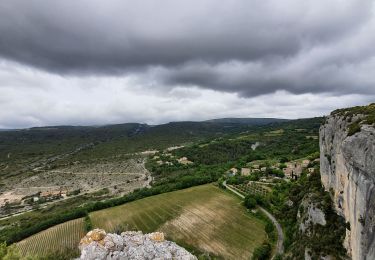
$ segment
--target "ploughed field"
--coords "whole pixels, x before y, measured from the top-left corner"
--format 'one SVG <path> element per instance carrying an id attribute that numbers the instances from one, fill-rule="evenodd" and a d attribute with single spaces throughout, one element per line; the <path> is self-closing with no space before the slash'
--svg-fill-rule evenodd
<path id="1" fill-rule="evenodd" d="M 116 232 L 128 230 L 140 230 L 146 233 L 158 230 L 164 232 L 169 240 L 172 240 L 196 254 L 206 252 L 227 259 L 249 259 L 254 249 L 266 239 L 263 223 L 246 212 L 245 208 L 241 204 L 241 200 L 211 184 L 191 188 L 150 197 L 115 207 L 90 213 L 90 217 L 94 227 L 102 228 L 109 232 Z M 18 243 L 19 247 L 24 254 L 31 253 L 46 254 L 50 250 L 62 248 L 62 242 L 57 241 L 67 241 L 63 245 L 69 248 L 77 248 L 80 236 L 84 228 L 81 220 L 75 220 L 48 229 Z M 57 248 L 37 246 L 44 245 L 46 240 Z"/>

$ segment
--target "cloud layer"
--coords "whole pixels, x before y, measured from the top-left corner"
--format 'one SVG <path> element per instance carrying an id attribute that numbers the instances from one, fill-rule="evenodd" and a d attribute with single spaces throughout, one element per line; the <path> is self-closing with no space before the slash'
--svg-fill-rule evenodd
<path id="1" fill-rule="evenodd" d="M 315 102 L 347 100 L 343 106 L 371 101 L 375 95 L 375 33 L 375 1 L 339 0 L 271 0 L 267 1 L 253 0 L 184 0 L 180 1 L 170 0 L 119 0 L 101 1 L 97 0 L 63 1 L 14 0 L 0 1 L 0 107 L 14 111 L 0 117 L 0 125 L 22 125 L 66 122 L 78 123 L 84 121 L 90 123 L 98 121 L 72 116 L 81 114 L 90 105 L 108 113 L 102 118 L 112 118 L 111 122 L 124 117 L 136 121 L 145 120 L 159 122 L 171 119 L 194 119 L 224 115 L 211 111 L 208 102 L 217 109 L 226 109 L 231 116 L 259 115 L 248 110 L 242 115 L 232 102 L 249 105 L 258 100 L 270 100 L 278 96 L 288 100 L 288 106 L 309 96 L 306 106 L 313 106 L 315 115 L 326 111 L 333 106 L 327 104 L 325 109 L 311 103 Z M 26 117 L 17 99 L 24 95 L 26 99 L 34 99 L 35 116 Z M 60 106 L 65 117 L 57 116 L 61 120 L 51 121 L 55 114 L 41 117 L 44 106 Z M 145 116 L 136 117 L 132 110 L 136 105 L 126 106 L 135 100 L 141 104 L 146 99 L 152 111 L 146 109 Z M 280 106 L 281 112 L 270 116 L 300 117 L 310 113 L 290 113 Z M 175 110 L 177 115 L 160 116 L 162 109 Z M 206 115 L 193 112 L 198 103 L 205 109 Z M 179 103 L 183 99 L 187 99 L 192 107 L 180 108 Z M 215 107 L 215 101 L 209 96 L 214 96 L 226 105 Z M 117 109 L 112 108 L 103 98 L 110 100 L 118 105 Z M 20 119 L 10 124 L 9 114 Z M 124 100 L 121 105 L 115 100 L 121 96 Z M 267 115 L 265 104 L 262 116 Z M 274 105 L 265 101 L 270 108 Z M 169 102 L 175 105 L 165 106 Z"/>

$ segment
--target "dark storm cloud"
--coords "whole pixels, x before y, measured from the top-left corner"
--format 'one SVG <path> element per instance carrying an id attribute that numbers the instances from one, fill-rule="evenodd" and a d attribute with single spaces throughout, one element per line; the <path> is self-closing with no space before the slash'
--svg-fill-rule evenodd
<path id="1" fill-rule="evenodd" d="M 338 94 L 375 94 L 375 78 L 369 76 L 375 69 L 373 42 L 374 18 L 374 1 L 315 0 L 305 1 L 296 0 L 274 1 L 246 0 L 201 0 L 177 1 L 173 0 L 101 1 L 72 1 L 2 0 L 0 4 L 0 56 L 62 75 L 124 75 L 134 74 L 161 85 L 172 87 L 180 85 L 207 88 L 228 92 L 236 92 L 248 97 L 283 90 L 295 93 L 319 93 L 326 92 Z"/>

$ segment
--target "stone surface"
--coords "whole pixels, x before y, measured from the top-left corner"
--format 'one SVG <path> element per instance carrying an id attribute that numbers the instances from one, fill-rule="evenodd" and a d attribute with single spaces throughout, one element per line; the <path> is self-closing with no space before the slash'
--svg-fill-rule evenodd
<path id="1" fill-rule="evenodd" d="M 324 212 L 321 210 L 317 204 L 312 202 L 311 198 L 312 194 L 308 194 L 303 200 L 300 206 L 302 206 L 304 210 L 304 214 L 302 216 L 298 210 L 297 219 L 302 222 L 300 222 L 300 224 L 299 229 L 304 233 L 309 236 L 310 234 L 309 235 L 310 230 L 309 229 L 318 224 L 324 226 L 326 225 L 326 221 Z"/>
<path id="2" fill-rule="evenodd" d="M 145 234 L 139 231 L 129 231 L 121 233 L 121 235 L 113 234 L 107 234 L 104 230 L 96 229 L 91 231 L 81 240 L 80 245 L 81 255 L 80 259 L 89 260 L 112 260 L 151 259 L 170 260 L 174 259 L 179 260 L 195 260 L 197 258 L 184 249 L 173 242 L 165 240 L 165 237 L 163 233 L 157 232 Z"/>
<path id="3" fill-rule="evenodd" d="M 352 259 L 357 260 L 369 260 L 375 259 L 375 130 L 373 126 L 363 125 L 361 131 L 351 136 L 347 136 L 347 130 L 350 122 L 355 122 L 362 115 L 357 115 L 350 120 L 341 116 L 333 115 L 328 117 L 325 123 L 320 129 L 320 148 L 321 178 L 326 190 L 332 193 L 337 213 L 344 217 L 346 221 L 350 223 L 350 230 L 347 228 L 345 241 L 344 245 Z"/>

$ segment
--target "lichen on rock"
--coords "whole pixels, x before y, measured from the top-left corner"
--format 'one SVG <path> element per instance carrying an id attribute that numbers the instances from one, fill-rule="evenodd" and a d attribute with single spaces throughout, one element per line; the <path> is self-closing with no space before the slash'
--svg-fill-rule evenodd
<path id="1" fill-rule="evenodd" d="M 88 232 L 86 236 L 81 239 L 80 245 L 81 255 L 80 259 L 85 260 L 115 260 L 147 259 L 161 259 L 166 260 L 170 259 L 183 260 L 195 260 L 197 258 L 180 246 L 173 242 L 165 240 L 164 233 L 156 232 L 148 234 L 144 234 L 140 231 L 129 231 L 121 233 L 121 235 L 108 233 L 100 229 L 95 229 L 95 230 Z"/>

